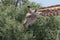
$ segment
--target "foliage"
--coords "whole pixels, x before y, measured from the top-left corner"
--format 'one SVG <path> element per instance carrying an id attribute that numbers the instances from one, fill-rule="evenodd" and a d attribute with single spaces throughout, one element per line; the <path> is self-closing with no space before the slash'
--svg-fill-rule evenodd
<path id="1" fill-rule="evenodd" d="M 48 16 L 50 17 L 42 17 L 38 18 L 36 22 L 30 25 L 30 30 L 32 30 L 34 34 L 33 35 L 34 39 L 33 37 L 33 40 L 56 40 L 57 32 L 60 28 L 58 27 L 60 27 L 59 24 L 60 24 L 58 20 L 59 19 L 55 19 L 60 17 L 58 17 Z"/>
<path id="2" fill-rule="evenodd" d="M 25 15 L 27 13 L 27 7 L 28 5 L 32 5 L 32 3 L 27 3 L 23 5 L 23 4 L 19 6 L 15 7 L 14 3 L 13 2 L 16 2 L 12 0 L 2 0 L 0 5 L 0 40 L 27 40 L 32 38 L 33 33 L 29 33 L 24 30 L 24 27 L 23 27 L 22 22 L 25 17 Z M 34 5 L 37 5 L 37 4 L 34 4 Z M 12 1 L 10 2 L 10 1 Z M 12 4 L 11 3 L 12 3 Z"/>
<path id="3" fill-rule="evenodd" d="M 15 5 L 16 0 L 1 0 L 2 4 L 6 6 L 12 4 L 10 5 Z"/>
<path id="4" fill-rule="evenodd" d="M 28 29 L 29 29 L 29 31 L 27 31 L 24 28 L 22 24 L 23 22 L 22 22 L 23 21 L 28 10 L 27 10 L 27 6 L 31 6 L 32 7 L 32 9 L 37 9 L 38 8 L 41 6 L 40 5 L 33 2 L 26 1 L 26 4 L 25 1 L 19 0 L 20 2 L 19 3 L 21 3 L 19 6 L 15 7 L 15 2 L 16 2 L 16 0 L 1 0 L 1 3 L 0 3 L 0 40 L 56 40 L 57 37 L 56 37 L 58 33 L 57 32 L 58 30 L 60 30 L 60 17 L 59 16 L 57 17 L 55 16 L 54 18 L 53 16 L 49 16 L 49 17 L 43 17 L 43 16 L 41 16 L 39 18 L 37 18 L 37 20 L 36 20 L 37 21 L 30 25 Z M 21 2 L 22 2 L 22 3 Z"/>

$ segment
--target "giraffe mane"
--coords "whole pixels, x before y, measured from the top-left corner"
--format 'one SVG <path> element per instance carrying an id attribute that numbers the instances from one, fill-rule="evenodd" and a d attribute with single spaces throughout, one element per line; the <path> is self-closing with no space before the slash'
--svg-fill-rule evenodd
<path id="1" fill-rule="evenodd" d="M 40 11 L 49 10 L 54 9 L 52 10 L 56 9 L 60 9 L 60 4 L 56 5 L 54 5 L 46 7 L 41 7 L 36 10 Z"/>

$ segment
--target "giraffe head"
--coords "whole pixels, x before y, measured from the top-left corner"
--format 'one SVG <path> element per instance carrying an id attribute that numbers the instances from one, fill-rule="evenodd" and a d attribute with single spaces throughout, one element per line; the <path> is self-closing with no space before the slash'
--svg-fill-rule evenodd
<path id="1" fill-rule="evenodd" d="M 29 11 L 26 15 L 26 17 L 24 21 L 24 24 L 23 24 L 25 28 L 29 28 L 28 27 L 31 23 L 35 23 L 33 22 L 38 18 L 36 17 L 42 13 L 43 12 L 39 12 L 37 9 L 33 10 L 32 9 L 29 5 L 28 8 Z"/>
<path id="2" fill-rule="evenodd" d="M 32 14 L 37 15 L 39 15 L 43 12 L 38 11 L 38 9 L 31 10 L 33 9 L 29 6 L 27 6 L 28 10 L 29 13 Z"/>

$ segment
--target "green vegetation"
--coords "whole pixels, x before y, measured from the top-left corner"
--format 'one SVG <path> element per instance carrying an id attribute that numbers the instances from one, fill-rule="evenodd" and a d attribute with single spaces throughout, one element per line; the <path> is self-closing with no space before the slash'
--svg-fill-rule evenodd
<path id="1" fill-rule="evenodd" d="M 1 2 L 0 2 L 0 40 L 56 40 L 57 39 L 58 40 L 58 37 L 60 35 L 59 32 L 56 31 L 60 30 L 60 17 L 58 16 L 58 17 L 52 17 L 51 15 L 50 17 L 42 17 L 42 16 L 38 18 L 37 18 L 36 22 L 30 25 L 28 29 L 29 31 L 25 31 L 25 30 L 22 24 L 22 22 L 23 21 L 28 10 L 27 10 L 27 6 L 30 5 L 33 9 L 36 9 L 41 6 L 40 5 L 33 2 L 29 2 L 28 0 L 27 1 L 24 1 L 24 0 L 18 0 L 20 5 L 17 5 L 18 3 L 16 0 L 1 0 Z M 59 35 L 57 35 L 58 33 Z"/>

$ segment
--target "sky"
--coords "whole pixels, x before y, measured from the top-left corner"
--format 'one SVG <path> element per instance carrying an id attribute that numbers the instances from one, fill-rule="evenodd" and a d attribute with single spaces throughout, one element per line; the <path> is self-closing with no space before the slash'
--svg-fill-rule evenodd
<path id="1" fill-rule="evenodd" d="M 43 6 L 49 6 L 53 5 L 60 4 L 60 0 L 30 0 L 31 2 L 35 2 L 41 4 Z"/>

